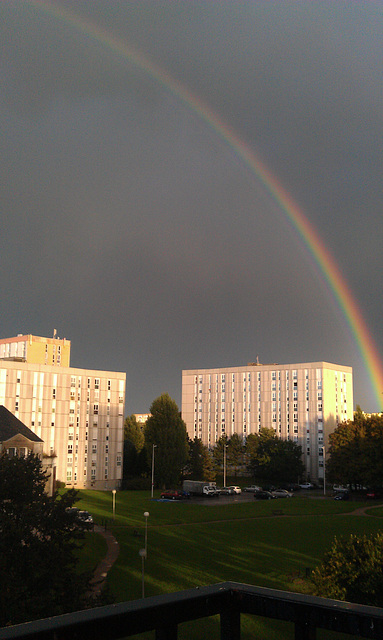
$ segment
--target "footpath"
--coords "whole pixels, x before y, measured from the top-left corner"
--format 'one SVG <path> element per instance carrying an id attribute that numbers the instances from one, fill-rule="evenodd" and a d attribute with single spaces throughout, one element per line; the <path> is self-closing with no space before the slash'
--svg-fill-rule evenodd
<path id="1" fill-rule="evenodd" d="M 94 575 L 90 583 L 93 595 L 96 596 L 100 594 L 104 586 L 108 572 L 117 559 L 120 550 L 119 545 L 112 533 L 99 525 L 94 525 L 94 532 L 103 536 L 107 544 L 107 553 L 104 559 L 99 563 L 94 572 Z"/>

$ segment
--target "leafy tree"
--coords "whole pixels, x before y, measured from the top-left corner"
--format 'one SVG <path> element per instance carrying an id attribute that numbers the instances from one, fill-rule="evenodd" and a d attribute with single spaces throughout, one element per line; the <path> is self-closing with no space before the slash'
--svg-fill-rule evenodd
<path id="1" fill-rule="evenodd" d="M 252 466 L 252 462 L 256 457 L 258 449 L 259 442 L 259 438 L 258 434 L 253 433 L 248 435 L 246 439 L 245 450 L 245 459 L 247 463 L 248 468 L 252 470 L 253 475 L 255 470 Z"/>
<path id="2" fill-rule="evenodd" d="M 228 445 L 228 439 L 226 435 L 222 435 L 216 442 L 215 446 L 213 450 L 213 458 L 214 466 L 217 472 L 222 471 L 224 462 L 224 447 Z M 227 460 L 227 450 L 226 452 L 226 462 Z"/>
<path id="3" fill-rule="evenodd" d="M 124 426 L 124 461 L 123 468 L 124 478 L 138 476 L 146 471 L 146 466 L 142 466 L 142 457 L 140 454 L 144 447 L 145 440 L 142 426 L 137 422 L 136 418 L 133 414 L 125 419 Z"/>
<path id="4" fill-rule="evenodd" d="M 302 450 L 300 446 L 293 441 L 280 439 L 273 429 L 263 428 L 258 433 L 248 437 L 247 442 L 247 449 L 249 457 L 249 467 L 252 473 L 253 477 L 267 483 L 283 483 L 296 482 L 299 476 L 303 474 L 304 468 L 302 460 Z"/>
<path id="5" fill-rule="evenodd" d="M 134 446 L 138 454 L 143 449 L 145 441 L 143 427 L 138 423 L 134 414 L 132 414 L 125 419 L 124 426 L 124 440 L 130 441 Z"/>
<path id="6" fill-rule="evenodd" d="M 334 599 L 342 600 L 381 607 L 383 606 L 383 532 L 378 532 L 370 536 L 364 535 L 360 536 L 352 535 L 347 539 L 343 538 L 339 539 L 335 538 L 332 548 L 326 553 L 322 562 L 313 572 L 312 579 L 315 589 L 316 595 Z"/>
<path id="7" fill-rule="evenodd" d="M 236 478 L 237 472 L 237 468 L 243 461 L 244 448 L 242 438 L 235 432 L 230 439 L 228 443 L 227 456 L 228 465 L 234 469 L 234 474 Z"/>
<path id="8" fill-rule="evenodd" d="M 329 437 L 330 446 L 329 451 L 330 457 L 327 463 L 327 476 L 330 482 L 336 482 L 344 484 L 368 486 L 373 487 L 383 487 L 383 470 L 382 466 L 383 452 L 383 416 L 366 416 L 361 412 L 356 412 L 354 420 L 341 423 Z"/>
<path id="9" fill-rule="evenodd" d="M 46 617 L 85 608 L 86 602 L 84 595 L 88 589 L 88 576 L 80 575 L 76 572 L 77 559 L 74 552 L 78 549 L 79 542 L 84 536 L 81 524 L 74 526 L 74 515 L 66 511 L 67 507 L 72 507 L 76 500 L 77 492 L 73 490 L 66 492 L 61 496 L 56 495 L 49 497 L 45 492 L 47 476 L 38 457 L 32 454 L 24 458 L 15 456 L 11 458 L 4 454 L 0 458 L 0 627 Z"/>
<path id="10" fill-rule="evenodd" d="M 151 464 L 153 443 L 156 445 L 155 454 L 155 479 L 160 486 L 172 487 L 179 484 L 181 473 L 188 459 L 187 433 L 186 426 L 180 415 L 177 405 L 168 394 L 164 394 L 154 400 L 150 408 L 151 415 L 146 422 L 145 433 L 145 446 L 147 454 L 148 464 Z"/>
<path id="11" fill-rule="evenodd" d="M 214 481 L 216 474 L 213 465 L 212 457 L 207 448 L 198 437 L 195 437 L 193 441 L 189 441 L 189 457 L 188 470 L 194 480 L 199 480 Z"/>

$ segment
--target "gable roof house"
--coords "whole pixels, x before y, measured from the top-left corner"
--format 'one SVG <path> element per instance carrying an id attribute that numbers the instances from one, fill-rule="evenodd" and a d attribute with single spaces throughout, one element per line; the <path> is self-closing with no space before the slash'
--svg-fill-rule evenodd
<path id="1" fill-rule="evenodd" d="M 55 468 L 43 458 L 43 440 L 39 437 L 5 407 L 0 404 L 0 455 L 5 451 L 10 456 L 26 456 L 31 452 L 43 459 L 43 468 L 51 468 L 46 487 L 47 493 L 51 496 L 53 489 L 55 472 Z"/>

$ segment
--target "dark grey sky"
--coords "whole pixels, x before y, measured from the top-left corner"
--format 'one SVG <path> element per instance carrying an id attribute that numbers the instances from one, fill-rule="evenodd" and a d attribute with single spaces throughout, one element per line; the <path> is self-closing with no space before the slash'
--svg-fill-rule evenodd
<path id="1" fill-rule="evenodd" d="M 66 337 L 72 341 L 72 366 L 127 371 L 127 413 L 146 412 L 154 398 L 166 391 L 181 405 L 181 369 L 242 365 L 250 361 L 289 363 L 322 360 L 354 366 L 354 401 L 370 412 L 379 408 L 362 358 L 341 313 L 307 251 L 281 209 L 231 147 L 201 117 L 146 72 L 102 43 L 45 10 L 49 3 L 3 0 L 0 5 L 0 120 L 2 135 L 1 173 L 0 338 L 25 333 Z M 207 105 L 257 154 L 304 212 L 336 260 L 364 316 L 382 358 L 383 221 L 382 162 L 383 106 L 383 4 L 371 1 L 175 0 L 64 0 L 51 5 L 65 7 L 118 42 L 136 48 Z"/>

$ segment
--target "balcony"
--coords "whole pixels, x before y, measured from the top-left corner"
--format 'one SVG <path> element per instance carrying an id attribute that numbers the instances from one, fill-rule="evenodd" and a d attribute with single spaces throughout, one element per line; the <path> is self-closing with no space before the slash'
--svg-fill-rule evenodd
<path id="1" fill-rule="evenodd" d="M 383 609 L 365 606 L 230 582 L 219 584 L 97 608 L 1 629 L 0 640 L 74 640 L 101 639 L 116 640 L 154 630 L 156 640 L 176 640 L 178 624 L 216 615 L 220 615 L 220 640 L 241 640 L 241 614 L 249 614 L 293 623 L 295 630 L 294 640 L 316 640 L 316 629 L 326 629 L 366 638 L 383 638 Z"/>

